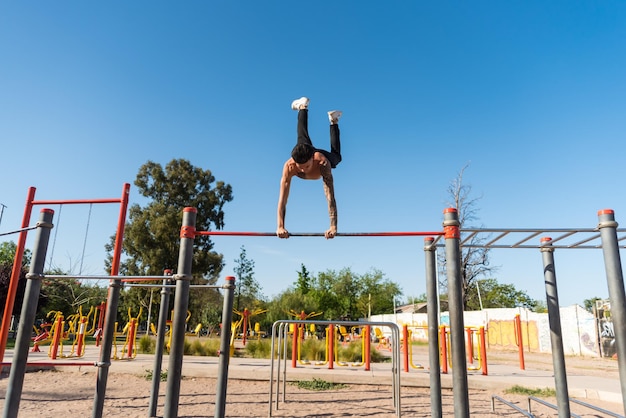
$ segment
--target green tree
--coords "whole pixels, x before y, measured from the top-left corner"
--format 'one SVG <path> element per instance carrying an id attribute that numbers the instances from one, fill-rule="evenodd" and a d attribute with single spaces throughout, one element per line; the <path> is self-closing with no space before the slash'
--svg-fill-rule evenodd
<path id="1" fill-rule="evenodd" d="M 251 309 L 259 304 L 257 303 L 264 298 L 260 293 L 261 287 L 254 277 L 254 261 L 247 258 L 246 248 L 242 245 L 239 258 L 235 260 L 236 266 L 234 270 L 236 278 L 235 287 L 235 309 L 240 311 L 245 308 Z"/>
<path id="2" fill-rule="evenodd" d="M 123 245 L 123 260 L 120 265 L 120 273 L 127 275 L 162 275 L 165 268 L 175 270 L 178 264 L 178 258 L 180 241 L 179 234 L 183 209 L 187 207 L 197 208 L 196 229 L 205 231 L 224 228 L 224 205 L 233 199 L 231 186 L 221 181 L 217 181 L 210 171 L 192 165 L 187 159 L 174 159 L 163 168 L 160 164 L 150 161 L 140 167 L 135 183 L 140 194 L 148 200 L 146 206 L 135 204 L 130 207 Z M 209 237 L 199 235 L 194 238 L 192 265 L 192 284 L 215 284 L 223 267 L 223 256 L 213 251 L 213 244 Z M 149 291 L 142 288 L 133 288 L 124 293 L 120 305 L 123 313 L 130 307 L 133 311 L 149 303 Z M 209 300 L 204 303 L 195 303 L 193 299 L 206 297 L 208 293 L 204 291 L 190 293 L 190 306 L 204 306 L 215 301 Z M 108 255 L 105 265 L 110 271 L 114 237 L 106 247 Z M 192 313 L 195 317 L 193 321 L 197 321 L 205 313 L 197 311 Z"/>
<path id="3" fill-rule="evenodd" d="M 296 288 L 302 295 L 306 295 L 311 289 L 311 278 L 309 273 L 304 264 L 301 264 L 301 269 L 298 273 L 298 278 L 296 284 Z"/>
<path id="4" fill-rule="evenodd" d="M 393 308 L 393 300 L 402 294 L 398 285 L 384 278 L 383 273 L 375 269 L 363 275 L 357 275 L 347 268 L 339 272 L 329 271 L 320 273 L 314 278 L 312 288 L 309 293 L 317 305 L 317 311 L 324 311 L 324 318 L 331 319 L 349 318 L 354 320 L 368 316 L 369 312 L 376 314 L 391 312 Z"/>
<path id="5" fill-rule="evenodd" d="M 532 310 L 537 308 L 538 302 L 530 297 L 526 292 L 516 289 L 514 285 L 510 284 L 502 284 L 492 277 L 488 279 L 474 280 L 468 290 L 468 301 L 467 310 L 477 310 L 481 309 L 480 303 L 482 300 L 482 308 L 508 308 L 523 307 Z"/>
<path id="6" fill-rule="evenodd" d="M 359 317 L 368 317 L 368 314 L 375 315 L 393 312 L 394 299 L 402 295 L 402 291 L 397 283 L 391 281 L 385 277 L 382 271 L 374 269 L 359 277 L 361 283 L 362 289 L 358 299 L 357 307 Z"/>

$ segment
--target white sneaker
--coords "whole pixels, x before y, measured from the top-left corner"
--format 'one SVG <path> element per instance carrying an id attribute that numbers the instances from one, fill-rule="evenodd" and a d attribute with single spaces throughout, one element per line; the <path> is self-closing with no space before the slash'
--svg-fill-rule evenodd
<path id="1" fill-rule="evenodd" d="M 339 119 L 342 115 L 342 111 L 336 110 L 332 110 L 334 111 L 329 111 L 328 114 L 329 120 L 331 124 L 337 124 Z"/>
<path id="2" fill-rule="evenodd" d="M 307 97 L 302 97 L 298 99 L 297 99 L 292 102 L 291 107 L 294 110 L 299 110 L 306 109 L 308 108 L 309 100 Z"/>

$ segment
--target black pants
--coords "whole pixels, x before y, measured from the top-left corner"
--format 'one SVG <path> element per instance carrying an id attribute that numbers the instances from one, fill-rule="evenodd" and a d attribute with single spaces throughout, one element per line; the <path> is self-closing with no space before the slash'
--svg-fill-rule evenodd
<path id="1" fill-rule="evenodd" d="M 331 151 L 329 152 L 325 150 L 314 148 L 325 156 L 331 162 L 331 168 L 335 168 L 341 161 L 340 132 L 337 124 L 330 124 L 330 143 Z M 303 109 L 298 111 L 297 139 L 297 143 L 305 143 L 313 146 L 313 145 L 308 133 L 308 109 Z"/>

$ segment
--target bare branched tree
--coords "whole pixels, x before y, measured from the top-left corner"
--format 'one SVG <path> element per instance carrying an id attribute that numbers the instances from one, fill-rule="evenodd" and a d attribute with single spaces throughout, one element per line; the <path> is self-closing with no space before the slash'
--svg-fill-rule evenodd
<path id="1" fill-rule="evenodd" d="M 488 237 L 475 235 L 468 240 L 466 247 L 461 245 L 461 270 L 463 302 L 464 309 L 467 305 L 469 292 L 466 291 L 478 278 L 487 276 L 496 271 L 497 267 L 490 266 L 488 248 L 474 248 L 485 243 Z M 449 207 L 453 207 L 457 209 L 461 229 L 480 226 L 470 225 L 478 220 L 478 202 L 483 196 L 473 198 L 471 185 L 463 183 L 464 171 L 470 166 L 468 162 L 458 173 L 451 183 L 447 190 L 450 201 L 446 202 Z M 440 293 L 447 294 L 447 285 L 445 251 L 439 250 L 439 256 L 440 280 L 439 278 Z M 466 234 L 462 234 L 461 241 L 463 241 Z"/>

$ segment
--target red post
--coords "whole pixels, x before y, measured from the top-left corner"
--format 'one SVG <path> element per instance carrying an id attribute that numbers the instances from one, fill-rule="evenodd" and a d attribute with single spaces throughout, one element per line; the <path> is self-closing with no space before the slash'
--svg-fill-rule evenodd
<path id="1" fill-rule="evenodd" d="M 480 345 L 481 361 L 482 374 L 484 375 L 488 375 L 487 359 L 486 344 L 485 331 L 484 326 L 481 326 L 479 330 Z"/>
<path id="2" fill-rule="evenodd" d="M 467 352 L 467 356 L 468 364 L 473 364 L 473 331 L 470 327 L 466 327 L 466 338 Z"/>
<path id="3" fill-rule="evenodd" d="M 366 325 L 364 329 L 364 335 L 361 337 L 366 339 L 364 340 L 365 348 L 365 354 L 364 352 L 365 357 L 364 362 L 365 360 L 365 371 L 370 371 L 371 353 L 371 339 L 370 335 L 371 331 L 371 327 L 370 325 Z"/>
<path id="4" fill-rule="evenodd" d="M 79 357 L 83 355 L 84 344 L 86 324 L 87 320 L 87 317 L 82 317 L 80 320 L 77 338 L 77 347 L 76 352 Z"/>
<path id="5" fill-rule="evenodd" d="M 409 340 L 408 339 L 408 327 L 405 323 L 402 330 L 403 334 L 403 340 L 404 342 L 403 351 L 404 371 L 408 373 L 409 371 L 409 349 L 411 349 Z"/>
<path id="6" fill-rule="evenodd" d="M 446 327 L 441 325 L 440 329 L 441 353 L 441 368 L 442 368 L 441 372 L 445 374 L 449 373 L 448 372 L 447 349 L 447 336 Z"/>
<path id="7" fill-rule="evenodd" d="M 243 315 L 243 333 L 242 342 L 245 347 L 246 343 L 246 341 L 248 322 L 248 317 L 250 312 L 249 312 L 247 308 L 244 308 Z"/>
<path id="8" fill-rule="evenodd" d="M 299 324 L 295 323 L 291 325 L 293 325 L 292 336 L 292 368 L 296 368 L 297 366 L 298 341 L 298 334 Z"/>
<path id="9" fill-rule="evenodd" d="M 2 321 L 2 327 L 0 331 L 0 362 L 3 361 L 13 309 L 22 267 L 23 255 L 27 237 L 27 231 L 21 231 L 19 235 L 14 261 L 5 304 Z M 36 189 L 33 187 L 29 187 L 21 228 L 26 228 L 29 226 L 32 209 L 32 202 L 34 199 Z"/>
<path id="10" fill-rule="evenodd" d="M 63 315 L 58 315 L 54 324 L 55 330 L 53 339 L 52 344 L 50 357 L 54 361 L 57 357 L 58 348 L 63 332 L 64 319 Z"/>
<path id="11" fill-rule="evenodd" d="M 329 354 L 328 358 L 329 370 L 332 370 L 334 367 L 334 346 L 335 332 L 335 328 L 333 324 L 331 324 L 330 326 L 329 324 L 328 341 L 328 346 Z"/>
<path id="12" fill-rule="evenodd" d="M 96 333 L 96 346 L 100 346 L 100 341 L 102 337 L 102 331 L 106 309 L 106 302 L 101 302 L 101 303 L 98 309 L 99 309 L 99 315 L 97 328 Z"/>
<path id="13" fill-rule="evenodd" d="M 121 258 L 123 239 L 125 228 L 125 222 L 129 200 L 130 183 L 124 183 L 122 194 L 120 201 L 120 208 L 114 248 L 111 265 L 111 275 L 113 276 L 118 275 L 120 262 Z"/>
<path id="14" fill-rule="evenodd" d="M 136 334 L 136 326 L 137 320 L 135 319 L 131 319 L 129 326 L 128 333 L 128 357 L 129 359 L 133 358 L 132 354 L 134 349 L 134 345 Z"/>
<path id="15" fill-rule="evenodd" d="M 519 353 L 520 369 L 525 370 L 524 354 L 522 334 L 521 325 L 520 315 L 516 313 L 515 318 L 515 332 Z"/>

